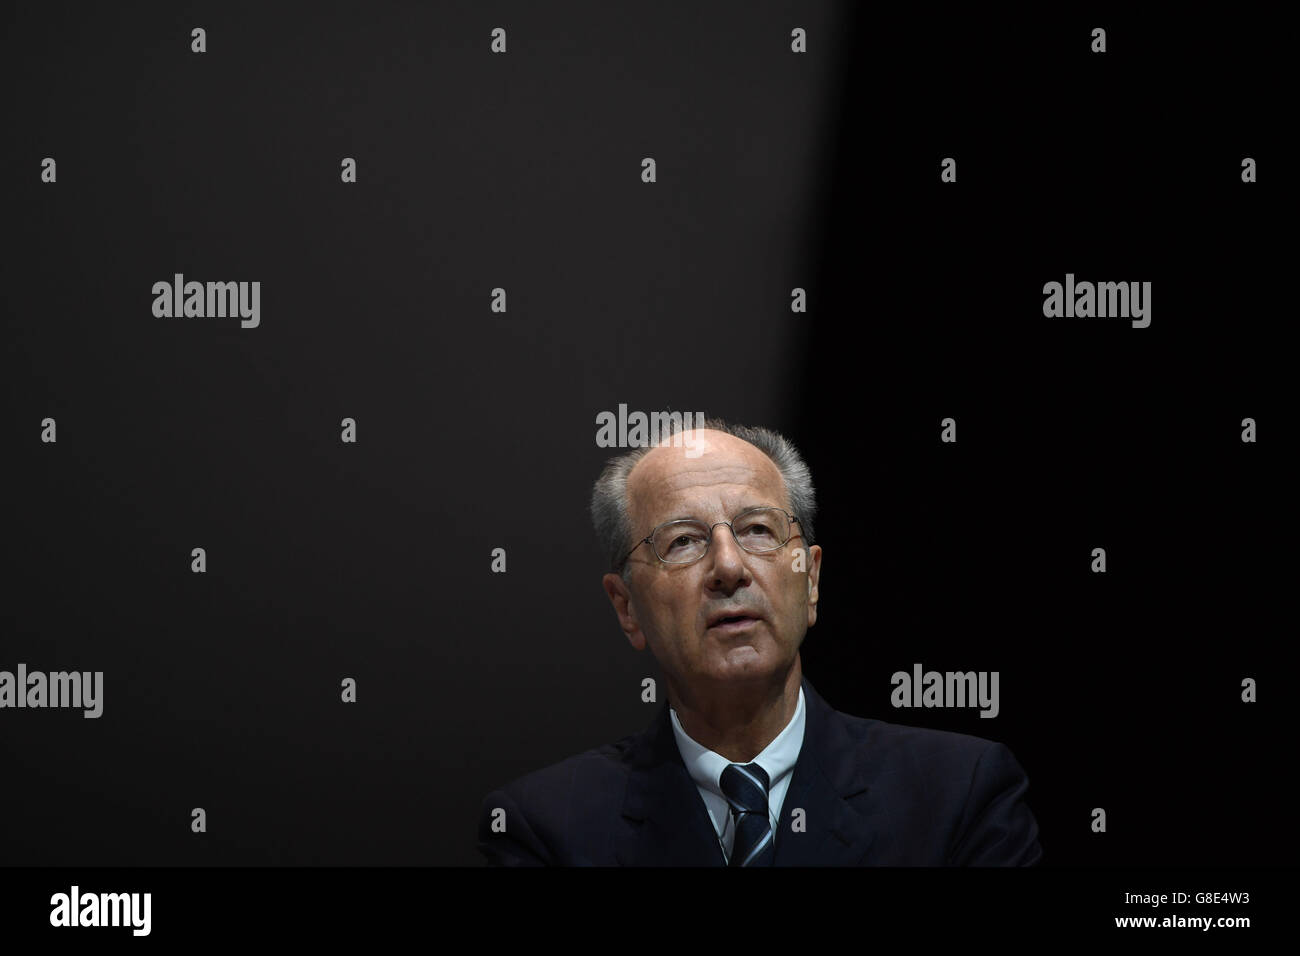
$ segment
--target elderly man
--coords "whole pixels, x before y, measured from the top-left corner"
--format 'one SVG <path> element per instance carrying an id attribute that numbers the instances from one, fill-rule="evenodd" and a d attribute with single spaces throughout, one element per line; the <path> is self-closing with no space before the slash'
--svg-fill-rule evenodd
<path id="1" fill-rule="evenodd" d="M 900 726 L 839 713 L 822 700 L 802 673 L 799 649 L 808 628 L 816 622 L 822 552 L 811 540 L 815 502 L 809 470 L 791 443 L 771 430 L 708 421 L 699 429 L 673 435 L 610 461 L 595 486 L 591 514 L 611 558 L 603 583 L 624 634 L 636 650 L 650 649 L 664 673 L 668 700 L 648 730 L 531 773 L 484 798 L 478 844 L 490 863 L 581 865 L 1031 865 L 1041 856 L 1035 819 L 1023 800 L 1028 779 L 1006 746 L 969 735 Z"/>

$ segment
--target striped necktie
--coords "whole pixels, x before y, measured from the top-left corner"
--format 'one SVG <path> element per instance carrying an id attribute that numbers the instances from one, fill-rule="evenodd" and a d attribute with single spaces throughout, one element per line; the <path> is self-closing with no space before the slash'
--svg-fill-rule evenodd
<path id="1" fill-rule="evenodd" d="M 742 765 L 732 763 L 724 769 L 720 778 L 721 789 L 729 804 L 736 823 L 736 833 L 729 866 L 771 866 L 774 856 L 774 838 L 768 814 L 768 775 L 758 763 Z"/>

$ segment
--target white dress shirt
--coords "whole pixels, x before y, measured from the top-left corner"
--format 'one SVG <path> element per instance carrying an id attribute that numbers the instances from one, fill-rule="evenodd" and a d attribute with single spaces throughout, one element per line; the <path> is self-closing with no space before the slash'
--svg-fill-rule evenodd
<path id="1" fill-rule="evenodd" d="M 704 801 L 726 859 L 730 860 L 735 838 L 734 818 L 720 783 L 721 773 L 733 762 L 695 741 L 684 731 L 675 711 L 670 708 L 672 726 L 682 758 Z M 759 764 L 769 776 L 768 811 L 774 835 L 779 833 L 782 806 L 803 741 L 805 721 L 804 694 L 800 687 L 796 710 L 789 723 L 752 762 Z"/>

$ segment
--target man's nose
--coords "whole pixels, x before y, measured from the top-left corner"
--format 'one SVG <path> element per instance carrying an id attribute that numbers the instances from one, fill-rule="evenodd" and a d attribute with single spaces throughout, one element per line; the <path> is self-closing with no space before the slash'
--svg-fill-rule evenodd
<path id="1" fill-rule="evenodd" d="M 746 553 L 738 544 L 729 526 L 724 523 L 717 523 L 711 530 L 709 557 L 712 563 L 708 570 L 712 587 L 731 590 L 748 580 L 748 568 L 744 559 Z"/>

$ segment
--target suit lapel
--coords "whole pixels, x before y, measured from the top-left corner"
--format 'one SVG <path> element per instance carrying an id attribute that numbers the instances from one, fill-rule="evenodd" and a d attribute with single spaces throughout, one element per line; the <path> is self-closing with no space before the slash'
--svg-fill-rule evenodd
<path id="1" fill-rule="evenodd" d="M 666 702 L 655 722 L 646 732 L 635 738 L 629 754 L 630 771 L 622 809 L 624 828 L 615 849 L 616 858 L 622 866 L 720 866 L 725 864 L 720 845 L 703 800 L 682 759 L 672 731 L 668 706 Z"/>
<path id="2" fill-rule="evenodd" d="M 802 684 L 806 707 L 804 739 L 782 807 L 780 826 L 776 841 L 774 862 L 775 866 L 860 866 L 869 851 L 877 833 L 870 813 L 865 810 L 867 792 L 866 771 L 856 760 L 856 749 L 840 715 L 827 705 L 804 677 Z M 803 809 L 804 831 L 792 829 L 794 809 Z"/>

